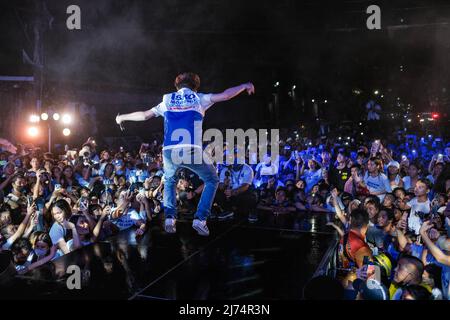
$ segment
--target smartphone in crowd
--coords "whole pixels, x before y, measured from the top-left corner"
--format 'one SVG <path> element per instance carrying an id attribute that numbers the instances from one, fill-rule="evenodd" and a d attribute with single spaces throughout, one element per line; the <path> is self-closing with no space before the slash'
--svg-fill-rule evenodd
<path id="1" fill-rule="evenodd" d="M 27 202 L 28 206 L 32 206 L 33 205 L 33 201 L 34 201 L 32 196 L 27 196 Z"/>
<path id="2" fill-rule="evenodd" d="M 363 259 L 363 263 L 366 267 L 367 280 L 372 279 L 377 280 L 379 283 L 381 280 L 381 270 L 379 266 L 370 261 L 368 256 L 365 256 Z"/>
<path id="3" fill-rule="evenodd" d="M 88 199 L 85 197 L 81 197 L 80 200 L 79 206 L 81 211 L 84 211 L 88 209 Z"/>

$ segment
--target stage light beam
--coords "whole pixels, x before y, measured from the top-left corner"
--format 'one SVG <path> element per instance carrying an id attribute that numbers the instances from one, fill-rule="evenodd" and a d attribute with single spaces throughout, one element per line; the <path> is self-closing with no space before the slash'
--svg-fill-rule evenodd
<path id="1" fill-rule="evenodd" d="M 72 118 L 71 115 L 67 114 L 64 114 L 62 117 L 62 122 L 65 124 L 70 124 L 72 122 Z"/>
<path id="2" fill-rule="evenodd" d="M 30 127 L 29 129 L 28 127 L 28 132 L 29 136 L 34 137 L 36 137 L 39 133 L 39 131 L 37 127 Z"/>
<path id="3" fill-rule="evenodd" d="M 63 135 L 67 137 L 68 136 L 71 134 L 71 130 L 69 128 L 65 128 L 64 130 L 63 128 Z"/>
<path id="4" fill-rule="evenodd" d="M 34 114 L 33 114 L 31 115 L 30 116 L 29 121 L 32 123 L 36 123 L 40 121 L 40 117 L 38 115 Z"/>

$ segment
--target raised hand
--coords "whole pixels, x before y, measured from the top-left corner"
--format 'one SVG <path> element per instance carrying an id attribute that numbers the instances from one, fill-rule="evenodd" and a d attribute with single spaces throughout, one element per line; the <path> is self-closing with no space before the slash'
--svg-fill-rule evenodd
<path id="1" fill-rule="evenodd" d="M 150 189 L 151 184 L 153 180 L 153 177 L 148 177 L 150 178 L 146 178 L 144 183 L 144 187 L 147 189 Z"/>
<path id="2" fill-rule="evenodd" d="M 115 119 L 116 123 L 120 126 L 121 125 L 123 121 L 121 115 L 118 114 Z"/>
<path id="3" fill-rule="evenodd" d="M 136 195 L 136 199 L 139 203 L 143 204 L 145 201 L 145 196 L 142 194 L 140 193 Z"/>
<path id="4" fill-rule="evenodd" d="M 27 209 L 27 215 L 31 215 L 35 213 L 37 209 L 37 207 L 35 203 L 30 203 L 32 204 L 28 204 Z"/>
<path id="5" fill-rule="evenodd" d="M 338 192 L 337 188 L 334 188 L 331 192 L 332 197 L 335 199 L 338 197 Z"/>
<path id="6" fill-rule="evenodd" d="M 419 232 L 422 236 L 426 235 L 428 231 L 432 228 L 433 228 L 433 223 L 431 221 L 427 221 L 423 223 L 419 231 Z"/>
<path id="7" fill-rule="evenodd" d="M 105 206 L 102 211 L 101 215 L 104 216 L 106 216 L 110 214 L 112 209 L 111 206 Z"/>
<path id="8" fill-rule="evenodd" d="M 145 231 L 143 229 L 139 228 L 138 228 L 135 233 L 137 237 L 138 236 L 142 236 L 143 235 Z"/>
<path id="9" fill-rule="evenodd" d="M 407 228 L 407 222 L 406 220 L 402 218 L 402 220 L 401 218 L 397 224 L 397 228 L 401 230 L 406 230 Z"/>
<path id="10" fill-rule="evenodd" d="M 245 88 L 245 89 L 249 95 L 251 95 L 255 93 L 255 89 L 253 84 L 251 82 L 244 84 Z"/>

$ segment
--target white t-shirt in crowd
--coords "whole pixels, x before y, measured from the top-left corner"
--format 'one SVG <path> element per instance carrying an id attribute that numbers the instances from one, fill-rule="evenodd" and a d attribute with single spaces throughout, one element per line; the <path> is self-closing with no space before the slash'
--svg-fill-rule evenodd
<path id="1" fill-rule="evenodd" d="M 382 192 L 387 193 L 392 192 L 392 191 L 389 180 L 385 174 L 381 173 L 377 176 L 376 177 L 372 177 L 369 173 L 365 172 L 367 173 L 364 176 L 364 182 L 368 189 L 370 193 L 375 193 Z M 378 196 L 381 202 L 384 198 L 384 194 Z"/>
<path id="2" fill-rule="evenodd" d="M 67 245 L 70 251 L 73 251 L 74 247 L 73 249 L 73 239 L 69 239 L 71 240 L 67 241 Z M 81 247 L 87 246 L 93 243 L 89 241 L 81 241 L 80 239 Z"/>
<path id="3" fill-rule="evenodd" d="M 393 179 L 395 180 L 390 182 L 391 189 L 393 190 L 398 187 L 399 187 L 400 180 L 401 180 L 403 179 L 399 176 L 401 175 L 396 175 L 395 179 Z"/>
<path id="4" fill-rule="evenodd" d="M 411 180 L 410 176 L 406 176 L 402 179 L 404 183 L 404 189 L 407 191 L 412 188 L 415 188 L 415 185 L 413 186 L 412 187 Z"/>
<path id="5" fill-rule="evenodd" d="M 226 172 L 229 172 L 230 176 L 229 177 L 231 181 L 231 185 L 233 189 L 234 189 L 238 188 L 244 184 L 252 184 L 254 174 L 252 169 L 249 165 L 245 164 L 243 164 L 242 168 L 238 170 L 234 170 L 230 168 L 225 168 L 221 171 L 220 176 L 220 181 L 222 184 L 225 180 L 226 176 Z"/>
<path id="6" fill-rule="evenodd" d="M 417 198 L 415 197 L 406 204 L 411 208 L 410 214 L 408 220 L 408 228 L 413 231 L 414 231 L 417 236 L 419 233 L 420 228 L 422 224 L 422 221 L 418 214 L 418 212 L 422 212 L 425 214 L 429 214 L 431 209 L 431 203 L 428 199 L 424 202 L 419 202 Z"/>
<path id="7" fill-rule="evenodd" d="M 271 165 L 266 165 L 263 161 L 256 166 L 255 171 L 260 173 L 260 176 L 274 175 L 278 174 L 278 166 L 277 166 L 273 163 L 269 164 Z"/>
<path id="8" fill-rule="evenodd" d="M 122 216 L 116 219 L 112 219 L 111 222 L 115 224 L 120 230 L 124 230 L 129 228 L 133 226 L 140 220 L 146 221 L 147 220 L 146 213 L 144 212 L 138 213 L 136 210 L 132 209 L 128 209 Z"/>

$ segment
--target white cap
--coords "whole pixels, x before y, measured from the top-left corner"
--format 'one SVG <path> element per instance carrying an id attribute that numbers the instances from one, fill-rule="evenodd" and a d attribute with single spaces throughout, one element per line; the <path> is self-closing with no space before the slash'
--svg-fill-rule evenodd
<path id="1" fill-rule="evenodd" d="M 398 170 L 400 167 L 400 166 L 399 162 L 392 160 L 394 161 L 390 161 L 387 166 L 388 167 L 393 166 L 397 168 Z"/>

